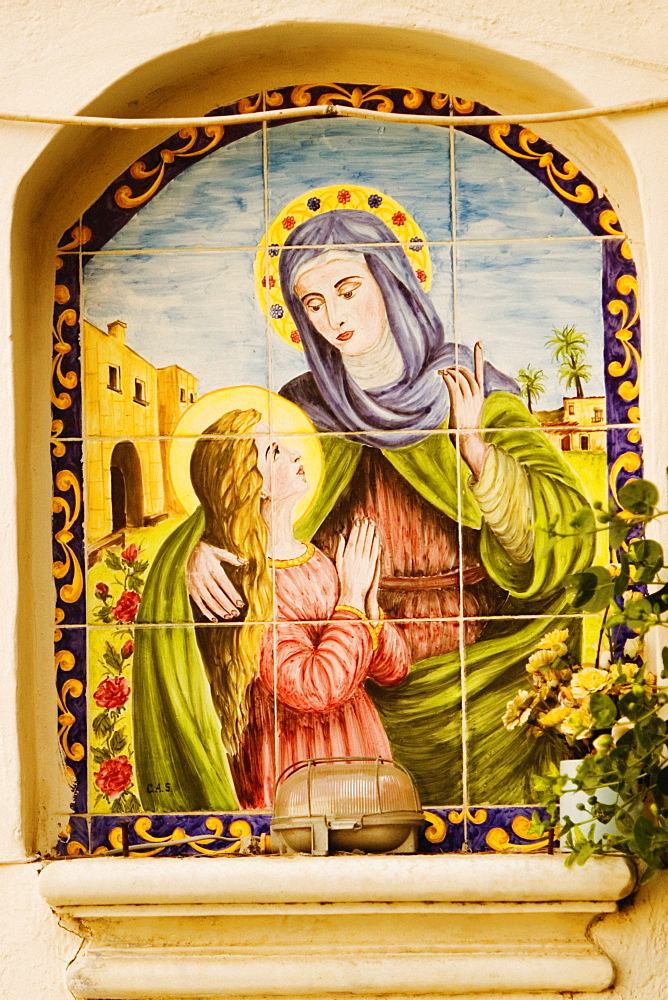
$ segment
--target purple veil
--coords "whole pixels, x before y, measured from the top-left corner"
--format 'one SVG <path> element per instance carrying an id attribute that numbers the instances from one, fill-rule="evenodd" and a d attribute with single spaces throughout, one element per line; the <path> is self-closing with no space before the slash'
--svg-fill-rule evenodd
<path id="1" fill-rule="evenodd" d="M 384 449 L 404 447 L 422 440 L 428 431 L 443 425 L 449 410 L 448 393 L 437 370 L 455 363 L 455 344 L 446 341 L 443 325 L 395 236 L 386 224 L 371 213 L 358 210 L 334 210 L 308 219 L 291 232 L 284 246 L 297 248 L 280 254 L 279 273 L 283 297 L 297 327 L 312 376 L 299 376 L 282 388 L 280 393 L 299 405 L 320 429 L 349 433 L 360 443 Z M 359 248 L 384 297 L 388 322 L 405 364 L 402 376 L 394 382 L 376 389 L 362 389 L 347 373 L 338 350 L 316 332 L 293 288 L 295 272 L 307 261 L 322 254 L 327 246 L 369 244 Z M 485 395 L 495 390 L 520 394 L 517 384 L 486 361 L 484 375 Z M 471 348 L 459 346 L 458 364 L 473 368 Z"/>

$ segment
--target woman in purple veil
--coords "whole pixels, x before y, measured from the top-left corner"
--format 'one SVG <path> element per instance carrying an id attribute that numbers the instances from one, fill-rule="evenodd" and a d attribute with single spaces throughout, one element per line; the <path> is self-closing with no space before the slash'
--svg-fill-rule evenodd
<path id="1" fill-rule="evenodd" d="M 395 620 L 408 642 L 412 664 L 408 679 L 396 689 L 368 688 L 382 716 L 395 757 L 414 773 L 425 803 L 459 802 L 462 794 L 462 709 L 466 711 L 470 789 L 478 801 L 519 802 L 528 794 L 528 775 L 545 743 L 504 731 L 499 719 L 521 680 L 527 655 L 568 608 L 564 580 L 590 563 L 590 545 L 572 537 L 571 518 L 586 503 L 581 484 L 521 401 L 516 383 L 484 360 L 480 344 L 474 350 L 448 341 L 441 320 L 394 234 L 376 215 L 361 210 L 337 210 L 313 216 L 292 231 L 280 253 L 279 272 L 282 293 L 302 342 L 309 370 L 284 386 L 280 393 L 304 409 L 322 435 L 325 471 L 318 498 L 296 529 L 295 536 L 334 556 L 338 539 L 358 517 L 368 517 L 378 525 L 383 544 L 379 602 L 386 617 Z M 244 596 L 229 585 L 219 558 L 197 547 L 187 568 L 190 595 L 208 619 L 236 617 Z M 555 546 L 550 529 L 566 536 Z"/>

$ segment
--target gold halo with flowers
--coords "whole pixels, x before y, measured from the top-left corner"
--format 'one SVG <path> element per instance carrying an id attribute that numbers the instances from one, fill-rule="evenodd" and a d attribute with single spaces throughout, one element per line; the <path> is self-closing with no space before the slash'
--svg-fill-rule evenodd
<path id="1" fill-rule="evenodd" d="M 334 210 L 364 210 L 381 219 L 392 231 L 402 245 L 420 283 L 427 292 L 431 286 L 432 270 L 429 249 L 423 233 L 411 215 L 392 197 L 374 189 L 352 184 L 338 184 L 312 190 L 293 200 L 275 217 L 268 230 L 268 250 L 263 239 L 258 249 L 255 262 L 255 280 L 258 297 L 265 315 L 269 315 L 272 327 L 287 343 L 302 350 L 299 334 L 288 310 L 280 287 L 279 272 L 280 249 L 292 230 L 309 218 Z"/>
<path id="2" fill-rule="evenodd" d="M 299 406 L 265 388 L 254 386 L 237 386 L 212 391 L 202 396 L 183 413 L 170 442 L 168 464 L 172 487 L 184 511 L 189 514 L 195 510 L 199 503 L 190 479 L 190 460 L 197 438 L 215 421 L 231 410 L 255 409 L 261 413 L 261 418 L 270 425 L 272 436 L 289 437 L 291 448 L 299 450 L 309 490 L 299 500 L 294 509 L 293 517 L 295 522 L 307 512 L 319 490 L 324 470 L 323 452 L 313 423 Z"/>

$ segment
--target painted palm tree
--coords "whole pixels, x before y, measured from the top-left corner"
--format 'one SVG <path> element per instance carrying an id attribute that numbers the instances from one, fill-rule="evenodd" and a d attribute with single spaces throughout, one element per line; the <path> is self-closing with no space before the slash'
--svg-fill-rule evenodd
<path id="1" fill-rule="evenodd" d="M 553 336 L 546 341 L 546 346 L 551 347 L 553 360 L 561 362 L 558 371 L 558 377 L 565 385 L 567 390 L 574 385 L 577 397 L 581 399 L 584 395 L 583 383 L 589 381 L 591 374 L 591 366 L 585 363 L 586 351 L 588 346 L 587 333 L 579 332 L 573 324 L 562 329 L 553 328 Z"/>
<path id="2" fill-rule="evenodd" d="M 530 413 L 533 413 L 533 403 L 545 392 L 546 382 L 546 377 L 543 369 L 536 369 L 529 365 L 525 368 L 521 368 L 518 373 L 517 380 L 521 387 L 522 394 L 527 400 L 527 405 Z"/>

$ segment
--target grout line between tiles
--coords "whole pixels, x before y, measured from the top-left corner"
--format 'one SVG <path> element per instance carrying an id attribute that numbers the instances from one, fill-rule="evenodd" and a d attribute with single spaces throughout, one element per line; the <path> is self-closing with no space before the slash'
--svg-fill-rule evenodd
<path id="1" fill-rule="evenodd" d="M 231 253 L 256 253 L 260 247 L 256 245 L 225 246 L 221 245 L 208 246 L 194 245 L 187 247 L 176 247 L 128 248 L 124 249 L 88 251 L 79 250 L 62 252 L 58 256 L 67 256 L 80 255 L 89 258 L 100 256 L 138 256 L 145 255 Z M 560 244 L 602 242 L 628 242 L 633 244 L 633 240 L 621 234 L 614 235 L 590 234 L 583 236 L 539 236 L 465 239 L 461 238 L 456 241 L 466 246 L 486 246 L 514 244 Z M 443 247 L 452 246 L 455 238 L 448 240 L 426 240 L 425 245 L 429 247 Z M 367 243 L 340 244 L 341 247 L 366 247 L 376 245 Z M 327 244 L 308 244 L 314 248 L 326 248 Z M 399 241 L 401 246 L 409 246 L 411 240 Z M 295 245 L 289 249 L 300 249 L 307 245 Z"/>
<path id="2" fill-rule="evenodd" d="M 270 285 L 269 281 L 270 271 L 269 255 L 266 251 L 264 255 L 265 269 L 265 325 L 267 348 L 267 378 L 269 390 L 268 398 L 270 435 L 273 435 L 273 419 L 274 403 L 272 394 L 274 378 L 272 362 L 272 333 L 270 315 Z M 272 623 L 272 669 L 273 691 L 274 780 L 276 784 L 280 775 L 280 736 L 278 722 L 278 679 L 277 675 L 278 655 L 278 643 L 276 631 Z M 266 120 L 262 125 L 263 206 L 264 214 L 264 246 L 269 247 L 269 169 L 268 146 L 268 128 Z M 270 568 L 272 587 L 272 617 L 275 622 L 278 616 L 276 592 L 276 568 L 272 559 Z M 270 464 L 270 533 L 275 538 L 275 511 L 273 495 L 273 464 Z M 262 97 L 263 110 L 266 110 L 266 96 L 264 91 Z"/>
<path id="3" fill-rule="evenodd" d="M 271 618 L 264 620 L 248 619 L 210 622 L 210 621 L 195 622 L 191 620 L 186 621 L 126 623 L 107 624 L 90 622 L 57 626 L 61 631 L 87 628 L 99 631 L 112 631 L 120 627 L 145 629 L 160 628 L 180 628 L 189 627 L 204 628 L 237 627 L 241 625 L 284 626 L 293 626 L 297 624 L 310 625 L 326 625 L 331 623 L 331 619 L 289 619 Z M 487 623 L 507 621 L 553 621 L 555 617 L 572 620 L 594 620 L 600 617 L 598 613 L 576 613 L 563 612 L 556 615 L 552 614 L 536 615 L 458 616 L 438 618 L 430 617 L 408 619 L 387 617 L 386 622 L 397 625 L 428 624 L 454 625 L 461 622 L 468 623 L 483 622 Z M 366 627 L 365 623 L 361 621 L 361 627 Z"/>
<path id="4" fill-rule="evenodd" d="M 555 432 L 566 429 L 570 432 L 579 431 L 594 433 L 620 430 L 633 431 L 641 431 L 642 423 L 629 423 L 612 424 L 608 423 L 592 424 L 548 424 L 537 426 L 522 426 L 521 431 L 533 433 L 539 432 L 544 433 Z M 121 436 L 87 435 L 86 440 L 90 442 L 103 442 L 134 440 L 146 442 L 152 441 L 197 440 L 202 436 L 208 439 L 249 438 L 256 436 L 250 431 L 233 435 L 179 434 L 164 436 L 147 435 Z M 370 429 L 362 431 L 343 432 L 335 431 L 298 431 L 288 430 L 279 432 L 279 437 L 296 439 L 318 437 L 328 438 L 353 437 L 363 434 L 367 437 L 385 435 L 394 433 Z M 434 428 L 423 430 L 425 436 L 438 434 L 452 436 L 470 433 L 470 429 L 460 430 L 453 428 Z M 489 434 L 503 433 L 517 428 L 508 428 L 500 426 L 473 428 Z M 60 442 L 80 442 L 84 438 L 67 438 L 59 437 Z"/>
<path id="5" fill-rule="evenodd" d="M 469 804 L 468 769 L 468 729 L 466 679 L 465 668 L 466 663 L 464 638 L 465 634 L 463 613 L 464 607 L 463 548 L 461 460 L 461 447 L 460 432 L 455 437 L 456 462 L 457 520 L 458 574 L 459 602 L 458 627 L 458 643 L 460 675 L 462 763 L 463 840 L 462 850 L 466 853 L 469 849 L 467 816 Z M 449 135 L 450 204 L 452 243 L 451 271 L 452 275 L 452 314 L 455 349 L 455 365 L 459 365 L 458 265 L 456 183 L 455 142 L 455 130 L 450 126 Z"/>
<path id="6" fill-rule="evenodd" d="M 81 448 L 81 471 L 83 490 L 82 534 L 83 544 L 84 575 L 82 589 L 84 616 L 88 618 L 88 604 L 86 587 L 89 543 L 88 538 L 88 513 L 89 505 L 87 465 L 89 438 L 86 432 L 86 388 L 84 328 L 84 321 L 86 294 L 84 276 L 83 253 L 83 243 L 80 243 L 78 250 L 79 310 L 79 384 L 82 443 Z M 86 737 L 85 746 L 89 747 L 89 726 L 91 717 L 89 680 L 90 674 L 90 664 L 88 660 L 88 642 L 86 637 L 84 652 L 85 676 L 85 727 Z M 90 809 L 92 796 L 91 767 L 92 755 L 87 752 L 84 758 L 85 772 L 84 786 L 86 790 L 86 804 Z M 83 213 L 79 218 L 80 232 L 83 232 Z"/>

